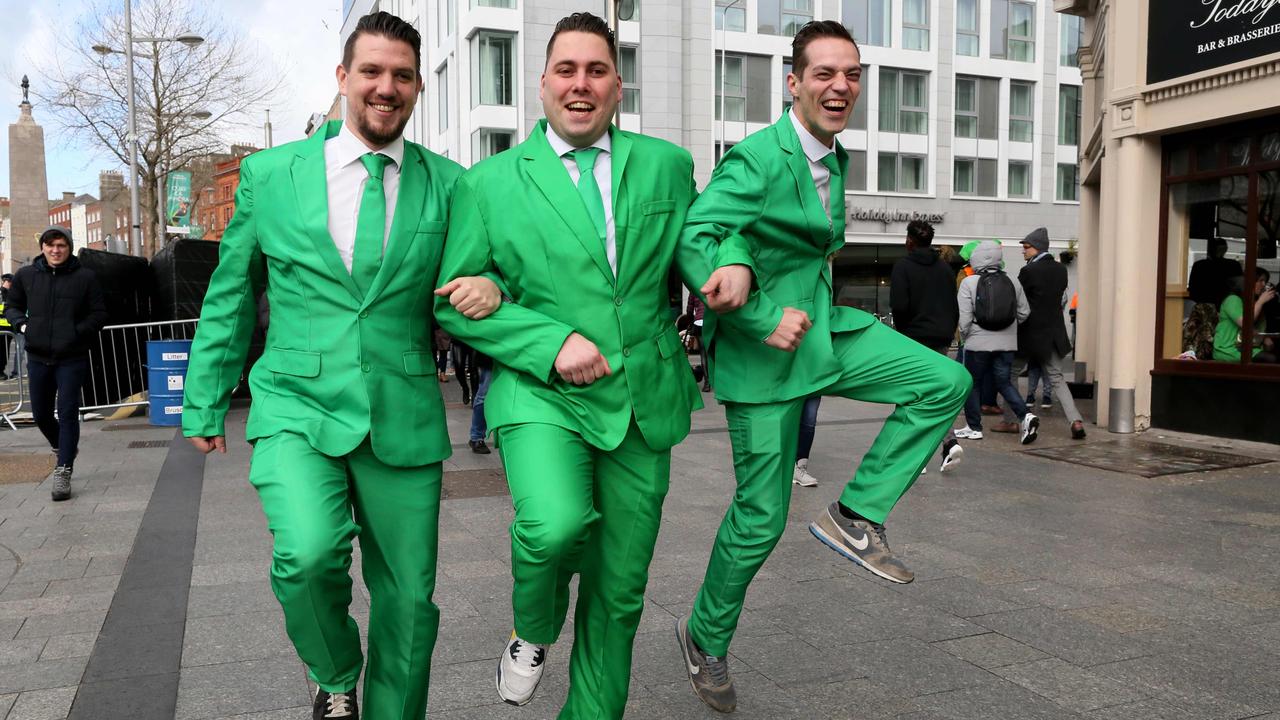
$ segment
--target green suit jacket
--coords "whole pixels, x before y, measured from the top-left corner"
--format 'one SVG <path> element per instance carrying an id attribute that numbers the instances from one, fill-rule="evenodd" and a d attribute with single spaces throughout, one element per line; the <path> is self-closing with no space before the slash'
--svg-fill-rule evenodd
<path id="1" fill-rule="evenodd" d="M 544 119 L 522 144 L 477 164 L 463 176 L 455 192 L 440 282 L 466 275 L 495 274 L 511 299 L 483 321 L 468 321 L 442 298 L 435 303 L 438 320 L 447 331 L 495 359 L 495 373 L 484 406 L 491 427 L 533 422 L 557 425 L 581 434 L 592 445 L 610 451 L 622 441 L 633 416 L 649 448 L 667 450 L 688 435 L 691 411 L 701 407 L 701 400 L 668 306 L 667 279 L 686 212 L 694 194 L 692 157 L 677 145 L 611 128 L 613 204 L 618 268 L 616 278 L 576 187 L 547 139 Z M 562 381 L 553 366 L 564 340 L 575 331 L 597 344 L 613 373 L 584 387 Z M 703 246 L 707 254 L 685 252 L 689 275 L 705 279 L 715 262 L 713 246 Z"/>
<path id="2" fill-rule="evenodd" d="M 727 248 L 746 248 L 747 260 L 736 250 L 732 257 L 753 267 L 756 289 L 742 308 L 721 316 L 707 310 L 704 334 L 711 344 L 713 381 L 717 399 L 732 402 L 759 403 L 777 402 L 810 395 L 834 381 L 843 372 L 832 351 L 832 333 L 861 329 L 875 322 L 875 317 L 856 308 L 832 306 L 832 278 L 828 257 L 844 246 L 844 217 L 830 224 L 818 196 L 807 159 L 789 116 L 785 113 L 776 124 L 752 134 L 729 151 L 717 167 L 707 187 L 690 208 L 681 245 L 695 248 L 709 241 Z M 814 324 L 793 354 L 763 344 L 780 322 L 784 306 L 806 311 Z M 847 166 L 847 154 L 837 141 L 836 150 L 841 167 Z"/>
<path id="3" fill-rule="evenodd" d="M 345 456 L 370 436 L 375 455 L 390 466 L 412 467 L 441 461 L 450 454 L 442 399 L 435 375 L 430 317 L 433 285 L 439 266 L 451 194 L 462 168 L 414 143 L 406 142 L 395 213 L 382 263 L 366 295 L 361 297 L 329 234 L 324 142 L 338 133 L 342 124 L 332 121 L 312 138 L 253 154 L 243 160 L 235 214 L 222 239 L 219 264 L 210 281 L 191 355 L 185 387 L 183 429 L 185 436 L 222 436 L 231 392 L 239 378 L 256 318 L 256 296 L 264 286 L 271 309 L 265 352 L 248 377 L 253 397 L 247 428 L 249 441 L 287 431 L 303 435 L 318 451 L 331 456 Z"/>

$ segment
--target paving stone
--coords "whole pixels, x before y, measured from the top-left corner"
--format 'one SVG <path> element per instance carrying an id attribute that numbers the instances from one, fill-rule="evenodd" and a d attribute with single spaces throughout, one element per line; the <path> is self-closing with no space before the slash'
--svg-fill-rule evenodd
<path id="1" fill-rule="evenodd" d="M 987 633 L 933 643 L 934 646 L 976 665 L 988 669 L 1042 659 L 1048 657 L 1044 652 L 996 633 Z"/>
<path id="2" fill-rule="evenodd" d="M 274 657 L 296 657 L 296 653 L 285 631 L 283 616 L 279 610 L 188 619 L 182 643 L 182 666 L 186 667 L 252 660 Z"/>
<path id="3" fill-rule="evenodd" d="M 9 583 L 0 594 L 0 603 L 16 600 L 26 600 L 40 597 L 48 586 L 50 582 L 44 581 L 37 581 L 35 582 L 29 582 Z"/>
<path id="4" fill-rule="evenodd" d="M 1166 617 L 1143 611 L 1127 605 L 1114 604 L 1071 610 L 1068 614 L 1073 617 L 1093 624 L 1117 633 L 1134 633 L 1164 627 L 1172 622 Z"/>
<path id="5" fill-rule="evenodd" d="M 296 707 L 310 703 L 310 696 L 305 679 L 305 671 L 295 656 L 294 658 L 273 658 L 250 661 L 193 667 L 182 670 L 178 691 L 175 720 L 194 720 Z M 234 693 L 227 692 L 228 688 L 236 688 Z"/>
<path id="6" fill-rule="evenodd" d="M 0 717 L 7 717 L 7 714 L 18 697 L 17 693 L 0 695 Z"/>
<path id="7" fill-rule="evenodd" d="M 995 673 L 1037 694 L 1048 698 L 1068 709 L 1078 712 L 1084 712 L 1109 706 L 1124 704 L 1146 699 L 1148 694 L 1117 681 L 1098 675 L 1055 658 L 1049 658 L 1032 662 L 1022 663 L 994 669 Z"/>
<path id="8" fill-rule="evenodd" d="M 188 601 L 187 617 L 192 618 L 260 612 L 270 610 L 279 610 L 279 604 L 272 591 L 267 577 L 264 573 L 260 579 L 249 582 L 194 586 L 190 590 Z"/>
<path id="9" fill-rule="evenodd" d="M 102 627 L 107 611 L 105 609 L 41 616 L 28 618 L 17 635 L 18 639 L 27 638 L 45 638 L 58 635 L 67 635 L 88 632 L 97 632 Z"/>
<path id="10" fill-rule="evenodd" d="M 928 717 L 947 718 L 951 720 L 971 720 L 975 718 L 1017 718 L 1021 720 L 1065 720 L 1077 718 L 1077 714 L 1061 707 L 1012 683 L 987 680 L 979 684 L 915 698 L 915 702 Z"/>
<path id="11" fill-rule="evenodd" d="M 29 582 L 48 581 L 83 577 L 90 561 L 82 559 L 74 559 L 72 560 L 63 560 L 27 563 L 23 565 L 12 578 L 11 582 Z"/>
<path id="12" fill-rule="evenodd" d="M 101 718 L 173 718 L 178 684 L 177 672 L 143 677 L 81 683 L 67 720 L 94 720 Z"/>
<path id="13" fill-rule="evenodd" d="M 1095 673 L 1126 684 L 1155 698 L 1181 708 L 1187 717 L 1224 718 L 1244 718 L 1260 714 L 1269 708 L 1250 704 L 1248 696 L 1257 694 L 1258 688 L 1249 678 L 1240 676 L 1235 669 L 1226 669 L 1200 662 L 1197 658 L 1171 654 L 1160 654 L 1124 660 L 1091 668 Z M 1274 670 L 1261 672 L 1269 680 L 1274 683 Z"/>
<path id="14" fill-rule="evenodd" d="M 1095 625 L 1077 619 L 1063 612 L 1040 608 L 1032 608 L 988 615 L 975 619 L 977 623 L 1011 638 L 1077 665 L 1087 666 L 1144 655 L 1149 651 L 1139 640 L 1109 633 Z"/>
<path id="15" fill-rule="evenodd" d="M 270 557 L 269 553 L 260 561 L 251 561 L 228 563 L 221 563 L 193 566 L 191 570 L 191 587 L 250 582 L 267 576 L 270 570 Z"/>
<path id="16" fill-rule="evenodd" d="M 183 632 L 183 623 L 164 623 L 149 625 L 135 625 L 104 628 L 96 644 L 85 675 L 85 682 L 95 682 L 173 673 L 179 669 Z"/>
<path id="17" fill-rule="evenodd" d="M 54 636 L 48 639 L 40 655 L 40 660 L 48 660 L 83 657 L 88 657 L 91 653 L 97 638 L 97 633 L 79 633 L 81 634 L 62 635 Z"/>
<path id="18" fill-rule="evenodd" d="M 85 577 L 101 576 L 119 576 L 123 571 L 127 558 L 127 554 L 119 554 L 115 555 L 94 555 L 91 559 L 85 573 Z"/>
<path id="19" fill-rule="evenodd" d="M 34 662 L 38 659 L 46 641 L 45 638 L 34 638 L 30 639 L 0 641 L 0 666 L 4 666 Z"/>
<path id="20" fill-rule="evenodd" d="M 85 658 L 44 661 L 8 666 L 0 674 L 0 693 L 8 693 L 73 686 L 80 681 L 86 662 Z"/>
<path id="21" fill-rule="evenodd" d="M 881 685 L 908 697 L 943 692 L 984 682 L 991 677 L 987 672 L 944 651 L 914 638 L 902 638 L 893 640 L 877 641 L 844 648 L 844 677 L 864 676 Z"/>
<path id="22" fill-rule="evenodd" d="M 67 716 L 76 693 L 76 687 L 70 687 L 22 692 L 17 698 L 6 720 L 60 720 Z"/>
<path id="23" fill-rule="evenodd" d="M 49 583 L 43 594 L 44 597 L 68 596 L 103 593 L 113 593 L 119 584 L 120 575 L 100 575 L 74 579 L 53 581 Z"/>
<path id="24" fill-rule="evenodd" d="M 937 608 L 955 616 L 966 618 L 1038 605 L 1034 599 L 1018 598 L 1002 589 L 997 589 L 963 577 L 951 577 L 932 580 L 921 580 L 895 588 L 896 591 L 914 600 Z"/>

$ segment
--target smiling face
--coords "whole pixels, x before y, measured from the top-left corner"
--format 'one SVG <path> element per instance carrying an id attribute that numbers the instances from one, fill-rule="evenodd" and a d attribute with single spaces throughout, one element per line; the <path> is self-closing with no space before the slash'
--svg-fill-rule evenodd
<path id="1" fill-rule="evenodd" d="M 803 50 L 808 63 L 803 67 L 801 76 L 792 73 L 787 76 L 788 87 L 795 100 L 793 109 L 802 125 L 819 140 L 830 146 L 837 134 L 845 128 L 860 93 L 861 67 L 859 54 L 853 43 L 841 38 L 821 37 L 810 42 Z"/>
<path id="2" fill-rule="evenodd" d="M 71 250 L 70 245 L 64 237 L 58 235 L 54 235 L 41 245 L 41 252 L 50 266 L 58 266 L 66 262 L 70 255 Z"/>
<path id="3" fill-rule="evenodd" d="M 548 122 L 557 135 L 575 147 L 588 147 L 607 132 L 621 98 L 622 83 L 605 39 L 593 33 L 566 31 L 557 36 L 541 80 L 540 95 Z"/>
<path id="4" fill-rule="evenodd" d="M 339 64 L 337 72 L 340 94 L 347 98 L 347 116 L 349 129 L 371 149 L 380 149 L 399 137 L 411 116 L 416 99 L 423 86 L 416 69 L 416 60 L 412 46 L 405 42 L 374 34 L 363 34 L 357 38 L 349 68 Z"/>

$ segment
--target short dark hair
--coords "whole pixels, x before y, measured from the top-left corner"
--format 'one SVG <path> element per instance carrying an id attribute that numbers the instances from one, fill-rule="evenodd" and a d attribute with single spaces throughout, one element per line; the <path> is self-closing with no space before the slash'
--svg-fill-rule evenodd
<path id="1" fill-rule="evenodd" d="M 606 21 L 598 16 L 588 12 L 577 12 L 561 19 L 555 27 L 546 47 L 546 59 L 544 63 L 549 60 L 558 35 L 564 32 L 582 32 L 596 35 L 604 39 L 608 47 L 611 60 L 617 68 L 617 45 L 614 33 Z"/>
<path id="2" fill-rule="evenodd" d="M 907 227 L 907 236 L 912 239 L 917 246 L 930 246 L 934 237 L 935 231 L 931 224 L 922 220 L 912 220 Z"/>
<path id="3" fill-rule="evenodd" d="M 1255 267 L 1255 280 L 1260 279 L 1265 282 L 1269 281 L 1271 276 L 1269 271 L 1267 269 L 1260 267 Z"/>
<path id="4" fill-rule="evenodd" d="M 797 32 L 792 41 L 792 73 L 798 78 L 803 78 L 803 73 L 809 61 L 804 51 L 810 43 L 821 38 L 833 38 L 845 40 L 853 44 L 860 56 L 860 49 L 849 31 L 839 22 L 833 20 L 809 21 Z"/>
<path id="5" fill-rule="evenodd" d="M 381 11 L 361 17 L 352 33 L 347 39 L 344 46 L 342 65 L 349 70 L 353 58 L 356 41 L 362 35 L 375 35 L 401 41 L 410 45 L 414 52 L 416 74 L 421 77 L 421 35 L 410 23 L 388 12 Z"/>

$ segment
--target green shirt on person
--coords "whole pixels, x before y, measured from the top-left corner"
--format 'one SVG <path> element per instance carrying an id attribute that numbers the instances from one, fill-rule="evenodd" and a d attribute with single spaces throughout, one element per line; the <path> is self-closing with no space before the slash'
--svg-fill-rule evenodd
<path id="1" fill-rule="evenodd" d="M 1224 299 L 1219 309 L 1219 319 L 1215 330 L 1213 356 L 1214 360 L 1233 362 L 1238 362 L 1242 359 L 1238 342 L 1241 332 L 1243 313 L 1243 301 L 1239 295 L 1231 294 Z M 1265 318 L 1260 317 L 1254 323 L 1255 332 L 1264 332 L 1266 327 Z M 1254 358 L 1261 351 L 1260 347 L 1253 352 Z"/>

